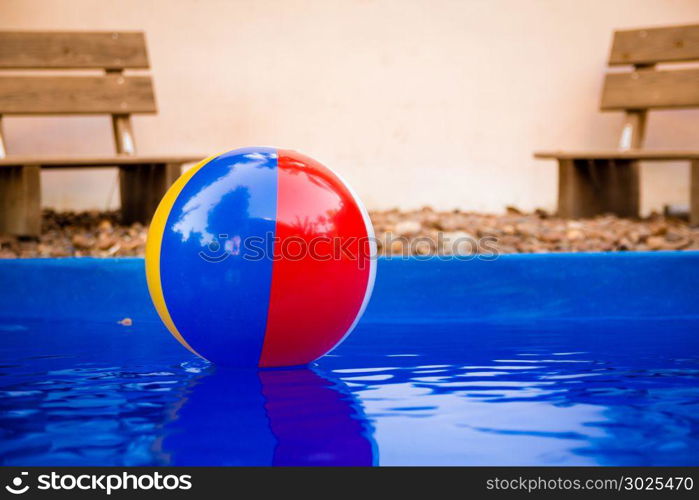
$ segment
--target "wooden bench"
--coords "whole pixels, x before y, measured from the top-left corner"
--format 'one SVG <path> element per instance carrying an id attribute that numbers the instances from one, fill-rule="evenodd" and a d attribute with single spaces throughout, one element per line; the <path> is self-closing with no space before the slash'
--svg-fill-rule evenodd
<path id="1" fill-rule="evenodd" d="M 41 224 L 40 168 L 119 167 L 121 206 L 123 221 L 148 223 L 163 193 L 180 174 L 182 164 L 197 161 L 202 157 L 178 156 L 137 156 L 130 118 L 133 113 L 156 113 L 156 107 L 152 81 L 146 74 L 128 75 L 123 72 L 128 69 L 145 69 L 149 67 L 144 34 L 140 32 L 0 32 L 0 70 L 13 70 L 12 74 L 0 75 L 0 233 L 30 236 L 39 236 Z M 2 131 L 2 115 L 74 115 L 111 114 L 117 155 L 98 157 L 8 156 Z M 56 74 L 58 70 L 83 70 L 80 75 Z M 50 75 L 30 73 L 25 70 L 52 70 Z M 99 70 L 87 75 L 84 70 Z"/>
<path id="2" fill-rule="evenodd" d="M 699 224 L 699 150 L 679 151 L 643 150 L 647 113 L 652 109 L 699 108 L 699 68 L 688 67 L 656 69 L 656 64 L 699 62 L 699 25 L 680 26 L 619 31 L 615 32 L 609 60 L 609 66 L 631 66 L 629 71 L 611 72 L 606 75 L 601 100 L 601 110 L 606 111 L 625 111 L 625 118 L 621 131 L 618 149 L 612 150 L 573 152 L 556 151 L 535 153 L 535 158 L 558 159 L 559 177 L 558 212 L 560 216 L 573 218 L 588 217 L 607 212 L 627 217 L 637 217 L 639 213 L 639 161 L 687 161 L 691 162 L 690 219 L 692 224 Z"/>

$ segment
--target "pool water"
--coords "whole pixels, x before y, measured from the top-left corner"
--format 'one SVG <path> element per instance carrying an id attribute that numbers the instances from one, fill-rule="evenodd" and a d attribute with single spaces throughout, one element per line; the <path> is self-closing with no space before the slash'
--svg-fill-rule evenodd
<path id="1" fill-rule="evenodd" d="M 657 320 L 490 322 L 427 322 L 416 324 L 362 323 L 343 345 L 308 368 L 260 371 L 219 369 L 191 355 L 157 325 L 137 323 L 130 327 L 109 323 L 4 321 L 0 326 L 0 464 L 11 465 L 529 465 L 699 465 L 699 319 Z"/>

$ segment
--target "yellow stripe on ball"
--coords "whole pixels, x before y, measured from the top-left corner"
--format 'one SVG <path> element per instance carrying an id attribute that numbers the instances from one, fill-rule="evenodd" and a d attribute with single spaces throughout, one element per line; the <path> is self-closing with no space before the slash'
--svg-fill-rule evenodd
<path id="1" fill-rule="evenodd" d="M 203 160 L 188 170 L 179 177 L 168 190 L 159 204 L 152 219 L 147 238 L 145 255 L 146 267 L 146 275 L 149 292 L 155 307 L 160 317 L 173 336 L 184 346 L 194 354 L 199 355 L 187 342 L 179 332 L 173 321 L 166 305 L 162 288 L 160 272 L 160 261 L 162 240 L 166 224 L 172 208 L 179 194 L 190 179 L 205 165 L 217 156 L 212 156 Z"/>

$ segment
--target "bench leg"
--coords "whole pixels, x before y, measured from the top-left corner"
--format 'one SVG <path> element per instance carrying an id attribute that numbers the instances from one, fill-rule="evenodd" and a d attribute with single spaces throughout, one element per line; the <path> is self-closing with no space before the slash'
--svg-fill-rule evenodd
<path id="1" fill-rule="evenodd" d="M 40 174 L 40 166 L 22 166 L 20 167 L 0 167 L 0 233 L 10 234 L 20 236 L 39 237 L 41 229 Z"/>
<path id="2" fill-rule="evenodd" d="M 120 190 L 122 221 L 128 224 L 136 222 L 145 224 L 149 223 L 161 199 L 167 190 L 179 176 L 181 172 L 181 164 L 150 164 L 146 165 L 126 165 L 120 167 Z"/>
<path id="3" fill-rule="evenodd" d="M 693 160 L 691 164 L 690 199 L 690 224 L 694 226 L 699 226 L 699 160 Z"/>
<path id="4" fill-rule="evenodd" d="M 567 218 L 575 218 L 590 217 L 601 214 L 610 213 L 623 217 L 635 217 L 639 216 L 640 200 L 639 192 L 640 188 L 639 168 L 637 162 L 629 160 L 559 160 L 559 182 L 558 215 Z"/>

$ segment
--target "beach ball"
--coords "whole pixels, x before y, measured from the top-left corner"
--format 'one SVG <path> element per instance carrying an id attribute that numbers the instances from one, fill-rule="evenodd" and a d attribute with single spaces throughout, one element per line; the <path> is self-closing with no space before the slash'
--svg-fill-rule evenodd
<path id="1" fill-rule="evenodd" d="M 146 274 L 150 295 L 160 318 L 175 338 L 191 352 L 219 365 L 235 367 L 270 367 L 304 365 L 327 353 L 338 345 L 355 327 L 368 303 L 373 287 L 376 267 L 373 229 L 365 208 L 350 187 L 333 171 L 313 159 L 294 151 L 265 147 L 239 149 L 205 159 L 179 177 L 165 194 L 155 213 L 149 229 L 146 250 Z"/>

